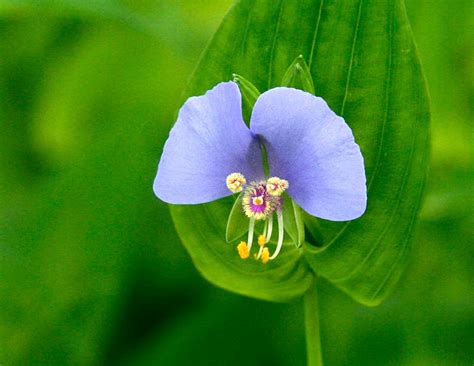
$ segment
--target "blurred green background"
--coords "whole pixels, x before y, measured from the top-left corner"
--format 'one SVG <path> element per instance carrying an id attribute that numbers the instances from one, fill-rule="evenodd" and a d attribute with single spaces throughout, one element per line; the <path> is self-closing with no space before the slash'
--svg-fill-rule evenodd
<path id="1" fill-rule="evenodd" d="M 183 98 L 181 94 L 203 48 L 231 4 L 231 0 L 35 0 L 0 1 L 0 365 L 104 365 L 302 365 L 306 361 L 301 303 L 283 304 L 266 303 L 234 295 L 213 287 L 200 277 L 174 231 L 166 205 L 155 199 L 151 188 L 162 146 Z M 426 197 L 410 265 L 393 295 L 377 308 L 364 308 L 322 280 L 320 284 L 323 353 L 327 365 L 471 365 L 474 361 L 474 280 L 472 122 L 473 89 L 472 0 L 411 0 L 406 3 L 432 95 L 432 162 Z"/>

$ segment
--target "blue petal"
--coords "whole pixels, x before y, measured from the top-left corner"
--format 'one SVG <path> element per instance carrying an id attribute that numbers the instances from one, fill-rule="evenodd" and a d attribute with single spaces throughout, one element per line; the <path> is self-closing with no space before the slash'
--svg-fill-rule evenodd
<path id="1" fill-rule="evenodd" d="M 179 113 L 178 119 L 171 131 L 168 139 L 165 144 L 154 183 L 154 192 L 163 201 L 174 204 L 195 204 L 209 202 L 231 194 L 226 185 L 226 177 L 233 172 L 242 173 L 249 181 L 261 179 L 263 175 L 261 155 L 258 140 L 254 138 L 245 124 L 242 116 L 241 97 L 238 86 L 231 81 L 219 84 L 203 96 L 189 98 L 182 107 Z"/>
<path id="2" fill-rule="evenodd" d="M 342 221 L 354 219 L 362 215 L 366 208 L 366 181 L 363 158 L 351 130 L 344 120 L 333 112 L 323 99 L 302 91 L 290 88 L 276 88 L 263 93 L 256 102 L 251 119 L 250 129 L 262 139 L 267 151 L 271 175 L 288 180 L 289 184 L 288 194 L 308 213 L 321 218 L 336 221 Z"/>

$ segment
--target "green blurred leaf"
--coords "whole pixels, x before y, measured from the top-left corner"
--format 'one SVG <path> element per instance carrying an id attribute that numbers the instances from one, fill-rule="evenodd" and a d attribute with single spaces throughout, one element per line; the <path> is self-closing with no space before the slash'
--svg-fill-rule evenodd
<path id="1" fill-rule="evenodd" d="M 402 0 L 388 0 L 375 2 L 355 1 L 336 1 L 328 3 L 318 0 L 266 2 L 242 0 L 237 2 L 225 19 L 200 62 L 186 95 L 200 95 L 233 73 L 244 75 L 261 91 L 277 86 L 291 62 L 300 54 L 306 59 L 318 92 L 338 114 L 342 115 L 351 127 L 364 155 L 368 185 L 368 207 L 364 216 L 352 222 L 340 223 L 318 220 L 319 246 L 308 243 L 301 249 L 285 247 L 280 257 L 264 268 L 255 263 L 242 262 L 225 242 L 225 222 L 232 204 L 226 199 L 208 205 L 172 208 L 173 217 L 182 240 L 203 275 L 217 285 L 242 294 L 273 300 L 289 299 L 305 292 L 313 275 L 305 264 L 365 305 L 375 305 L 384 299 L 401 274 L 408 257 L 413 230 L 420 204 L 428 163 L 429 121 L 428 98 L 420 64 Z M 305 221 L 311 234 L 316 225 L 312 218 L 306 215 Z"/>
<path id="2" fill-rule="evenodd" d="M 173 257 L 173 277 L 162 286 L 176 290 L 183 285 L 188 286 L 193 274 L 182 271 L 185 256 L 179 256 L 179 245 L 169 246 L 164 244 L 178 242 L 167 207 L 155 201 L 151 188 L 160 142 L 165 140 L 169 125 L 155 121 L 170 121 L 184 75 L 179 60 L 167 66 L 170 51 L 151 37 L 114 27 L 95 25 L 94 32 L 88 33 L 82 23 L 56 21 L 50 24 L 41 19 L 20 18 L 2 23 L 0 75 L 1 112 L 2 142 L 1 169 L 9 172 L 7 184 L 0 184 L 0 240 L 2 247 L 0 258 L 1 297 L 0 328 L 0 360 L 13 364 L 103 364 L 135 279 L 143 272 L 143 257 L 166 258 Z M 166 268 L 167 260 L 155 261 L 153 275 L 158 277 Z M 172 74 L 173 78 L 164 79 L 153 71 L 157 67 Z"/>
<path id="3" fill-rule="evenodd" d="M 203 42 L 214 29 L 219 18 L 209 16 L 225 11 L 232 0 L 222 0 L 218 2 L 191 2 L 184 0 L 177 1 L 165 0 L 142 0 L 138 1 L 132 0 L 0 0 L 0 16 L 25 15 L 36 17 L 46 23 L 59 15 L 68 18 L 80 18 L 94 23 L 99 22 L 119 25 L 124 28 L 158 38 L 169 47 L 174 49 L 180 57 L 180 61 L 193 58 L 192 55 L 200 52 L 204 46 Z M 181 31 L 176 31 L 176 24 L 180 24 Z M 187 15 L 193 13 L 192 17 Z"/>
<path id="4" fill-rule="evenodd" d="M 310 70 L 302 55 L 299 55 L 293 62 L 288 69 L 283 77 L 281 84 L 283 86 L 291 87 L 303 90 L 315 95 L 314 85 Z"/>

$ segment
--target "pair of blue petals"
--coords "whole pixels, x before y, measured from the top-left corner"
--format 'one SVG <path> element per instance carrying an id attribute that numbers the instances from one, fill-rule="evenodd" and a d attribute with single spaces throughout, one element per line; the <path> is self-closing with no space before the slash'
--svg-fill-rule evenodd
<path id="1" fill-rule="evenodd" d="M 231 194 L 226 185 L 226 177 L 233 172 L 243 173 L 248 182 L 265 180 L 260 144 L 265 146 L 271 176 L 276 176 L 289 182 L 288 195 L 302 208 L 311 215 L 333 221 L 345 221 L 355 219 L 364 213 L 367 203 L 366 181 L 363 157 L 351 130 L 342 117 L 337 116 L 323 99 L 297 89 L 278 87 L 261 94 L 253 107 L 249 129 L 243 120 L 240 90 L 235 82 L 222 82 L 202 96 L 192 97 L 187 100 L 180 110 L 178 118 L 165 144 L 154 183 L 154 191 L 158 198 L 170 204 L 199 204 L 213 201 Z"/>

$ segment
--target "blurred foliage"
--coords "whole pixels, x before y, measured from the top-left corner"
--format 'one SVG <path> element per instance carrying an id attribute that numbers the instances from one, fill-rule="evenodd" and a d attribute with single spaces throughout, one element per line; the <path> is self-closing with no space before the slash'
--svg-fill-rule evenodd
<path id="1" fill-rule="evenodd" d="M 150 1 L 12 0 L 0 2 L 0 321 L 0 363 L 7 365 L 44 364 L 114 364 L 207 365 L 218 364 L 235 365 L 303 365 L 305 356 L 300 303 L 274 304 L 243 298 L 215 288 L 200 278 L 176 235 L 166 206 L 154 197 L 151 187 L 161 149 L 182 98 L 181 94 L 204 46 L 229 6 L 231 1 Z M 432 94 L 432 163 L 427 193 L 412 259 L 399 287 L 384 304 L 371 310 L 358 305 L 327 283 L 321 282 L 322 339 L 325 358 L 328 365 L 456 365 L 473 363 L 474 315 L 473 270 L 472 134 L 473 76 L 471 40 L 467 31 L 471 25 L 471 1 L 412 0 L 406 3 Z"/>

